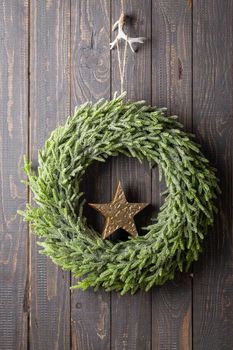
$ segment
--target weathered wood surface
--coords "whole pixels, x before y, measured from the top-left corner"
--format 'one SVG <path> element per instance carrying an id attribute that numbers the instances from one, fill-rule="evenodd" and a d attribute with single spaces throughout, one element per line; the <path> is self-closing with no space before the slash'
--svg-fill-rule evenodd
<path id="1" fill-rule="evenodd" d="M 0 5 L 0 147 L 0 185 L 1 191 L 0 212 L 0 350 L 28 349 L 133 350 L 162 349 L 227 350 L 233 348 L 233 326 L 232 183 L 233 37 L 233 3 L 229 0 L 145 0 L 97 0 L 43 0 L 3 1 Z M 111 32 L 111 26 L 123 10 L 131 18 L 129 32 L 133 35 L 147 36 L 146 44 L 139 46 L 136 55 L 128 51 L 126 63 L 126 81 L 124 86 L 130 99 L 144 99 L 149 103 L 168 107 L 168 113 L 178 114 L 187 131 L 194 131 L 206 154 L 218 169 L 223 193 L 219 202 L 220 211 L 215 225 L 204 244 L 204 252 L 199 262 L 193 265 L 193 279 L 189 274 L 177 276 L 174 282 L 155 288 L 148 293 L 140 292 L 133 296 L 127 295 L 120 297 L 117 293 L 69 291 L 70 283 L 75 283 L 71 276 L 53 265 L 50 260 L 40 255 L 34 238 L 16 214 L 16 210 L 24 207 L 28 196 L 27 190 L 21 182 L 23 154 L 28 154 L 36 167 L 38 150 L 55 127 L 62 123 L 75 106 L 87 100 L 96 100 L 102 97 L 110 98 L 120 87 L 116 50 L 109 52 L 109 42 L 116 34 Z M 153 213 L 157 211 L 161 203 L 159 194 L 164 185 L 159 183 L 156 166 L 151 172 L 146 162 L 141 165 L 136 161 L 122 156 L 108 161 L 105 165 L 94 163 L 83 182 L 83 189 L 89 202 L 104 202 L 110 200 L 118 181 L 121 180 L 129 201 L 152 202 L 151 208 L 138 215 L 137 222 L 139 226 L 144 225 Z M 86 207 L 86 215 L 95 228 L 101 229 L 103 221 L 95 211 Z"/>
<path id="2" fill-rule="evenodd" d="M 148 41 L 143 45 L 138 45 L 136 55 L 129 50 L 127 52 L 124 90 L 125 88 L 128 94 L 128 98 L 136 100 L 145 99 L 149 104 L 151 101 L 151 50 L 150 46 L 151 24 L 151 1 L 131 0 L 123 3 L 123 8 L 120 0 L 112 2 L 112 26 L 118 18 L 121 11 L 127 14 L 130 25 L 128 31 L 130 36 L 145 36 Z M 129 294 L 122 297 L 116 293 L 112 293 L 111 318 L 112 349 L 144 349 L 146 350 L 151 348 L 151 292 L 145 293 L 140 291 L 133 296 Z M 141 165 L 135 159 L 120 156 L 112 160 L 112 193 L 114 192 L 118 182 L 120 180 L 124 188 L 128 200 L 132 202 L 151 202 L 151 172 L 146 161 Z M 112 71 L 112 94 L 116 91 L 120 91 L 120 84 L 117 54 L 116 50 L 113 50 L 111 63 Z M 138 215 L 139 225 L 145 226 L 149 207 L 143 213 Z M 111 37 L 114 38 L 117 32 L 114 32 Z M 123 42 L 121 47 L 125 48 Z"/>
<path id="3" fill-rule="evenodd" d="M 70 107 L 70 38 L 68 34 L 70 29 L 70 9 L 68 1 L 59 0 L 41 1 L 31 0 L 30 5 L 30 157 L 35 167 L 37 162 L 37 150 L 42 146 L 52 130 L 64 120 L 69 113 Z M 70 348 L 70 274 L 62 271 L 57 267 L 46 257 L 40 254 L 35 236 L 31 236 L 30 263 L 30 283 L 31 287 L 30 306 L 30 348 L 35 350 L 54 349 L 66 350 Z"/>
<path id="4" fill-rule="evenodd" d="M 28 276 L 27 265 L 28 259 L 27 248 L 28 242 L 27 225 L 20 220 L 16 213 L 17 209 L 23 209 L 27 199 L 27 191 L 25 187 L 20 181 L 23 176 L 22 165 L 23 154 L 27 154 L 28 131 L 28 81 L 27 77 L 28 69 L 28 6 L 27 1 L 0 1 L 0 151 L 0 270 L 0 350 L 19 349 L 25 349 L 27 345 L 28 321 Z"/>
<path id="5" fill-rule="evenodd" d="M 109 18 L 110 14 L 110 0 L 101 0 L 94 4 L 93 1 L 81 1 L 71 0 L 71 65 L 72 69 L 71 74 L 71 109 L 78 105 L 87 101 L 95 101 L 103 97 L 110 98 L 110 63 L 109 42 L 110 22 Z M 104 350 L 110 348 L 110 326 L 111 322 L 110 317 L 110 294 L 101 290 L 95 293 L 91 289 L 85 292 L 74 290 L 71 295 L 71 311 L 72 349 L 100 349 Z M 110 185 L 111 177 L 110 168 L 111 162 L 108 162 L 102 166 L 97 162 L 92 165 L 83 182 L 83 190 L 86 195 L 87 202 L 102 202 L 109 201 L 110 197 Z M 100 229 L 102 221 L 98 214 L 92 209 L 86 206 L 86 214 L 89 218 L 90 222 L 96 229 Z M 75 283 L 74 279 L 71 283 Z"/>
<path id="6" fill-rule="evenodd" d="M 152 104 L 167 108 L 167 114 L 178 114 L 180 121 L 184 123 L 186 129 L 191 131 L 192 123 L 192 10 L 187 2 L 180 0 L 173 2 L 169 0 L 157 0 L 153 2 L 152 11 L 153 24 L 152 29 Z M 183 274 L 182 276 L 178 276 L 174 281 L 167 283 L 163 287 L 154 288 L 152 292 L 152 349 L 183 349 L 187 350 L 192 348 L 192 282 L 188 275 Z M 154 168 L 152 174 L 152 202 L 156 212 L 160 206 L 161 202 L 160 192 L 165 188 L 163 183 L 159 184 L 158 177 L 158 169 Z"/>
<path id="7" fill-rule="evenodd" d="M 219 211 L 215 225 L 211 230 L 204 245 L 204 251 L 199 262 L 194 265 L 193 294 L 193 343 L 194 349 L 210 349 L 214 350 L 223 349 L 229 350 L 233 348 L 233 253 L 232 216 L 232 178 L 233 123 L 232 119 L 233 95 L 233 27 L 232 21 L 233 9 L 233 1 L 207 0 L 194 1 L 193 17 L 193 126 L 199 142 L 204 146 L 205 153 L 218 170 L 222 194 L 218 203 Z"/>

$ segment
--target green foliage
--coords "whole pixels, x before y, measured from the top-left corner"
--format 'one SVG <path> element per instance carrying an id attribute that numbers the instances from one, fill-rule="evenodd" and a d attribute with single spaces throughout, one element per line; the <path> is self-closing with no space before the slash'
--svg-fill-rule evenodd
<path id="1" fill-rule="evenodd" d="M 140 288 L 147 291 L 155 284 L 160 285 L 173 278 L 176 271 L 188 270 L 192 262 L 197 259 L 201 251 L 202 241 L 207 231 L 208 226 L 213 224 L 213 217 L 216 209 L 213 203 L 219 190 L 214 170 L 201 152 L 197 144 L 192 141 L 192 136 L 184 132 L 174 116 L 166 117 L 163 109 L 147 106 L 142 102 L 123 102 L 123 94 L 110 101 L 99 101 L 95 104 L 87 103 L 76 109 L 73 116 L 69 117 L 65 125 L 56 129 L 38 155 L 39 166 L 37 174 L 32 171 L 31 165 L 25 160 L 25 171 L 37 206 L 28 205 L 24 212 L 20 212 L 27 221 L 31 222 L 34 231 L 43 241 L 39 243 L 43 248 L 42 253 L 48 256 L 64 269 L 71 270 L 75 277 L 83 277 L 76 287 L 85 289 L 91 286 L 96 289 L 102 285 L 107 291 L 116 290 L 123 294 L 129 291 L 133 293 Z M 166 181 L 167 190 L 164 194 L 165 200 L 156 219 L 146 228 L 147 234 L 124 242 L 114 243 L 108 240 L 103 240 L 93 228 L 89 227 L 83 214 L 83 193 L 80 193 L 80 182 L 88 166 L 95 160 L 104 161 L 111 156 L 116 156 L 121 153 L 137 158 L 141 162 L 145 157 L 151 165 L 157 164 Z"/>

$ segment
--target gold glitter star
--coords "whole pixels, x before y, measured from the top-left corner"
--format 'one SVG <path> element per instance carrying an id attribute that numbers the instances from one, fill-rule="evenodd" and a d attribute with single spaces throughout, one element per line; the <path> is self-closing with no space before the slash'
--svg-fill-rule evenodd
<path id="1" fill-rule="evenodd" d="M 102 233 L 102 238 L 105 239 L 118 229 L 121 228 L 128 232 L 131 236 L 136 237 L 138 234 L 137 229 L 135 225 L 134 219 L 133 219 L 136 214 L 146 207 L 150 203 L 129 203 L 126 199 L 123 189 L 120 182 L 119 182 L 113 199 L 110 203 L 104 204 L 87 203 L 92 207 L 102 214 L 106 220 L 104 229 Z"/>

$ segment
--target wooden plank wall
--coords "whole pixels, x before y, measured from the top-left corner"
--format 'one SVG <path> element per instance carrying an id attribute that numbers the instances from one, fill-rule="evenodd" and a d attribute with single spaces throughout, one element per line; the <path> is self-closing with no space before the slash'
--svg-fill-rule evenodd
<path id="1" fill-rule="evenodd" d="M 70 29 L 70 7 L 68 1 L 37 1 L 31 0 L 29 17 L 30 39 L 30 78 L 29 82 L 30 90 L 29 100 L 30 110 L 30 157 L 35 167 L 37 162 L 37 150 L 42 147 L 45 140 L 54 128 L 62 123 L 70 111 L 70 38 L 68 34 Z M 29 340 L 30 348 L 35 350 L 52 349 L 66 350 L 70 348 L 70 275 L 62 271 L 47 258 L 39 253 L 35 237 L 30 235 L 30 267 L 29 271 L 30 277 L 30 327 Z"/>
<path id="2" fill-rule="evenodd" d="M 199 262 L 194 265 L 193 306 L 193 343 L 195 349 L 233 349 L 233 274 L 232 195 L 232 159 L 233 123 L 232 118 L 233 90 L 233 34 L 232 23 L 233 5 L 232 1 L 214 1 L 210 3 L 196 0 L 194 4 L 193 15 L 193 128 L 206 153 L 212 162 L 217 167 L 222 193 L 219 203 L 219 214 L 214 227 L 206 241 L 204 252 Z"/>
<path id="3" fill-rule="evenodd" d="M 16 214 L 18 208 L 23 209 L 27 200 L 27 190 L 20 180 L 23 176 L 22 165 L 23 155 L 28 153 L 28 4 L 26 0 L 20 2 L 14 1 L 8 2 L 7 0 L 0 3 L 0 107 L 0 147 L 1 151 L 0 160 L 0 350 L 27 348 L 28 326 L 28 242 L 27 227 Z"/>
<path id="4" fill-rule="evenodd" d="M 192 10 L 185 1 L 176 1 L 174 7 L 174 2 L 165 0 L 153 1 L 152 16 L 155 20 L 152 30 L 152 100 L 153 105 L 166 106 L 168 109 L 168 114 L 177 114 L 187 130 L 191 130 L 192 126 Z M 175 348 L 180 349 L 192 349 L 192 282 L 189 275 L 181 274 L 175 281 L 168 283 L 164 286 L 153 289 L 152 302 L 152 349 L 172 349 L 175 343 Z M 160 184 L 158 180 L 158 172 L 156 168 L 152 171 L 152 202 L 157 209 L 161 203 L 159 193 L 164 189 L 164 183 Z"/>
<path id="5" fill-rule="evenodd" d="M 3 0 L 0 5 L 0 187 L 0 350 L 32 349 L 123 350 L 168 350 L 172 349 L 197 350 L 229 350 L 233 348 L 233 295 L 232 186 L 233 44 L 233 4 L 231 0 L 115 0 L 41 0 Z M 75 106 L 88 100 L 96 100 L 102 97 L 111 98 L 114 92 L 120 89 L 118 65 L 116 51 L 109 52 L 109 42 L 115 35 L 110 29 L 123 10 L 131 19 L 129 30 L 135 36 L 145 36 L 148 41 L 134 54 L 128 51 L 126 61 L 126 75 L 125 88 L 130 99 L 144 99 L 149 103 L 168 107 L 168 113 L 178 114 L 186 129 L 195 133 L 206 154 L 217 168 L 223 194 L 219 201 L 219 213 L 216 222 L 204 244 L 204 251 L 198 263 L 194 264 L 190 273 L 179 275 L 175 280 L 161 287 L 155 287 L 149 293 L 140 292 L 133 296 L 127 295 L 120 297 L 117 293 L 71 291 L 69 286 L 75 282 L 70 274 L 62 271 L 38 253 L 38 247 L 29 227 L 16 215 L 16 209 L 22 209 L 30 198 L 30 193 L 20 181 L 23 176 L 22 167 L 22 158 L 25 153 L 37 166 L 37 152 L 54 128 L 64 122 Z M 104 164 L 94 163 L 82 184 L 89 202 L 109 201 L 120 179 L 130 201 L 147 201 L 152 203 L 152 209 L 146 210 L 137 220 L 138 226 L 144 225 L 157 212 L 161 202 L 159 193 L 165 185 L 158 182 L 157 168 L 150 170 L 146 162 L 141 165 L 134 160 L 122 156 L 108 161 Z M 94 210 L 86 208 L 86 215 L 95 228 L 101 229 L 103 221 Z"/>
<path id="6" fill-rule="evenodd" d="M 131 26 L 131 34 L 137 36 L 144 36 L 149 40 L 146 44 L 138 48 L 137 54 L 133 54 L 129 50 L 127 56 L 125 78 L 126 82 L 124 88 L 127 90 L 129 98 L 138 100 L 145 99 L 149 104 L 151 100 L 151 48 L 150 44 L 151 28 L 151 0 L 146 0 L 142 2 L 138 0 L 130 0 L 121 4 L 121 1 L 114 1 L 112 7 L 112 26 L 119 17 L 119 11 L 123 11 L 132 19 Z M 128 294 L 122 297 L 116 293 L 112 293 L 111 323 L 112 345 L 113 349 L 144 349 L 146 350 L 151 348 L 151 292 L 145 293 L 141 291 L 132 296 Z M 136 161 L 127 157 L 121 156 L 112 160 L 112 193 L 115 189 L 120 179 L 128 199 L 133 202 L 151 202 L 151 173 L 147 163 L 141 165 Z M 120 82 L 117 56 L 116 49 L 112 53 L 111 65 L 112 69 L 112 93 L 120 90 Z M 143 219 L 137 223 L 141 226 L 145 223 L 142 213 L 138 219 Z M 135 327 L 130 327 L 133 323 Z M 147 210 L 143 211 L 146 215 Z"/>
<path id="7" fill-rule="evenodd" d="M 91 100 L 95 101 L 103 97 L 110 98 L 110 64 L 109 41 L 110 21 L 109 17 L 110 9 L 110 0 L 100 0 L 97 4 L 93 4 L 93 1 L 81 1 L 71 0 L 71 7 L 71 105 L 72 109 L 78 104 Z M 111 345 L 110 323 L 111 295 L 100 290 L 94 295 L 92 290 L 88 290 L 86 294 L 77 290 L 72 292 L 71 303 L 71 315 L 72 319 L 71 324 L 72 349 L 109 349 Z M 86 194 L 88 202 L 110 201 L 110 190 L 111 172 L 110 161 L 102 166 L 96 162 L 91 168 L 84 180 L 83 189 Z M 92 209 L 87 210 L 86 214 L 95 228 L 100 230 L 102 222 Z M 92 178 L 95 173 L 95 180 Z"/>

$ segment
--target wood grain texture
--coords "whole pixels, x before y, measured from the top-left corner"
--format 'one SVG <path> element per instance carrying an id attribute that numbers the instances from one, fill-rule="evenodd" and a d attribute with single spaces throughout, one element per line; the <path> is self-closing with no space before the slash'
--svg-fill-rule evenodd
<path id="1" fill-rule="evenodd" d="M 193 51 L 194 55 L 193 70 L 193 93 L 194 129 L 199 141 L 204 147 L 205 154 L 217 168 L 222 193 L 217 202 L 219 210 L 214 228 L 210 229 L 209 235 L 204 245 L 204 251 L 199 262 L 194 265 L 193 313 L 194 311 L 193 335 L 194 349 L 229 350 L 233 348 L 233 243 L 232 236 L 232 167 L 233 125 L 232 121 L 233 111 L 233 24 L 232 20 L 233 12 L 233 5 L 232 1 L 209 0 L 201 1 L 193 1 L 193 21 L 194 25 L 193 40 Z"/>
<path id="2" fill-rule="evenodd" d="M 109 20 L 110 0 L 101 0 L 95 3 L 91 0 L 85 1 L 78 1 L 72 0 L 71 35 L 71 64 L 72 68 L 71 75 L 72 80 L 71 99 L 72 110 L 76 106 L 89 100 L 95 101 L 101 98 L 109 98 L 110 94 L 110 67 L 109 38 L 110 24 Z M 91 288 L 85 292 L 76 290 L 72 291 L 71 307 L 72 305 L 72 349 L 81 349 L 85 350 L 94 349 L 110 349 L 110 294 L 101 290 L 95 293 Z M 109 200 L 110 190 L 111 167 L 110 166 L 111 162 L 101 163 L 95 162 L 88 170 L 83 180 L 82 189 L 88 202 L 104 202 Z M 101 232 L 101 225 L 103 222 L 98 214 L 92 209 L 87 206 L 85 212 L 89 223 Z"/>
<path id="3" fill-rule="evenodd" d="M 157 0 L 153 2 L 152 13 L 153 22 L 152 35 L 152 102 L 156 105 L 168 108 L 168 114 L 178 114 L 180 120 L 190 132 L 191 131 L 192 121 L 192 12 L 190 7 L 187 2 L 178 0 L 174 1 L 166 0 Z M 153 289 L 152 298 L 152 349 L 192 349 L 192 286 L 190 278 L 188 275 L 177 276 L 174 282 L 168 283 L 161 287 L 157 287 Z M 165 187 L 164 183 L 159 184 L 157 168 L 153 169 L 152 188 L 152 202 L 157 213 L 161 203 L 160 193 Z"/>
<path id="4" fill-rule="evenodd" d="M 69 72 L 70 36 L 70 7 L 68 1 L 58 0 L 37 1 L 32 0 L 30 4 L 30 104 L 31 130 L 31 158 L 36 167 L 38 148 L 42 147 L 50 132 L 65 120 L 70 111 L 70 76 Z M 36 243 L 36 239 L 33 235 L 31 243 L 31 308 L 30 349 L 40 350 L 49 349 L 58 349 L 65 350 L 70 348 L 70 273 L 64 273 L 47 258 L 39 254 L 39 249 Z"/>
<path id="5" fill-rule="evenodd" d="M 124 88 L 127 93 L 127 98 L 134 100 L 146 100 L 149 104 L 151 101 L 151 0 L 139 1 L 141 0 L 131 0 L 123 1 L 123 8 L 122 5 L 122 1 L 118 0 L 112 1 L 111 12 L 112 23 L 111 27 L 119 18 L 122 11 L 127 15 L 126 30 L 132 37 L 142 36 L 146 37 L 145 43 L 134 46 L 137 52 L 133 54 L 129 47 L 127 51 Z M 111 67 L 112 93 L 116 92 L 120 92 L 120 78 L 117 55 L 117 50 L 115 49 L 111 51 Z M 124 49 L 124 42 L 120 41 L 119 46 L 122 56 Z M 117 31 L 111 32 L 111 41 L 115 38 Z"/>
<path id="6" fill-rule="evenodd" d="M 27 75 L 28 65 L 28 1 L 19 1 L 1 1 L 0 6 L 0 106 L 1 113 L 0 120 L 0 205 L 0 328 L 0 350 L 19 349 L 26 349 L 27 345 L 28 294 L 27 273 L 27 253 L 28 237 L 27 226 L 16 213 L 18 209 L 23 209 L 27 200 L 27 194 L 26 187 L 20 181 L 23 176 L 22 165 L 22 155 L 27 153 L 27 129 L 28 107 L 28 79 Z"/>
<path id="7" fill-rule="evenodd" d="M 37 350 L 109 350 L 176 350 L 231 350 L 233 346 L 233 301 L 232 168 L 233 52 L 233 4 L 231 0 L 97 0 L 40 0 L 1 0 L 0 8 L 0 208 L 0 350 L 32 349 Z M 129 49 L 127 55 L 125 88 L 131 100 L 145 99 L 149 103 L 168 107 L 168 113 L 177 114 L 187 130 L 195 132 L 205 154 L 217 168 L 221 182 L 222 194 L 218 201 L 219 213 L 215 224 L 204 243 L 204 251 L 198 263 L 193 266 L 193 281 L 188 274 L 178 275 L 174 281 L 161 287 L 154 287 L 150 293 L 139 292 L 133 296 L 128 294 L 122 297 L 116 293 L 94 292 L 90 289 L 84 292 L 75 290 L 70 294 L 70 273 L 64 273 L 48 259 L 39 254 L 35 238 L 28 234 L 28 228 L 16 214 L 17 209 L 23 209 L 28 196 L 26 188 L 19 180 L 23 178 L 22 155 L 29 153 L 35 167 L 37 163 L 37 150 L 42 146 L 52 130 L 62 123 L 75 106 L 88 100 L 94 101 L 102 97 L 109 98 L 120 86 L 116 49 L 109 54 L 109 40 L 117 34 L 111 32 L 111 27 L 123 10 L 129 17 L 128 31 L 133 36 L 145 36 L 147 40 L 134 55 Z M 118 181 L 121 179 L 128 201 L 151 202 L 151 206 L 136 217 L 137 227 L 144 226 L 152 215 L 157 212 L 161 204 L 160 193 L 164 187 L 164 183 L 159 184 L 156 166 L 151 172 L 146 162 L 141 165 L 134 159 L 121 156 L 109 160 L 104 164 L 96 162 L 88 169 L 81 187 L 88 202 L 110 202 Z M 89 223 L 101 232 L 104 223 L 100 215 L 86 205 L 85 212 Z M 118 239 L 126 236 L 119 232 L 111 239 Z"/>
<path id="8" fill-rule="evenodd" d="M 144 99 L 150 103 L 151 99 L 151 52 L 150 48 L 151 22 L 151 0 L 141 1 L 134 0 L 130 1 L 125 1 L 122 9 L 120 0 L 112 2 L 112 25 L 117 20 L 123 11 L 128 17 L 128 31 L 131 36 L 145 36 L 147 39 L 145 44 L 138 46 L 138 51 L 134 55 L 128 48 L 126 63 L 125 83 L 124 87 L 127 92 L 127 98 L 137 100 Z M 112 293 L 111 337 L 112 341 L 112 349 L 116 350 L 121 349 L 133 349 L 138 350 L 142 349 L 146 350 L 151 348 L 151 292 L 147 293 L 140 291 L 132 296 L 128 294 L 122 297 L 116 293 Z M 114 192 L 118 181 L 120 180 L 124 188 L 128 200 L 132 202 L 146 202 L 151 203 L 151 172 L 146 161 L 141 166 L 138 161 L 122 156 L 113 159 L 112 166 L 112 192 Z M 119 73 L 116 50 L 112 50 L 112 92 L 120 90 L 120 84 Z M 148 208 L 138 215 L 136 222 L 138 227 L 145 226 L 148 218 Z M 119 45 L 122 53 L 124 45 Z M 113 39 L 117 33 L 113 33 L 112 35 Z"/>
<path id="9" fill-rule="evenodd" d="M 138 291 L 135 295 L 127 294 L 121 297 L 118 293 L 112 292 L 111 317 L 111 329 L 112 349 L 116 350 L 121 349 L 133 349 L 138 350 L 151 348 L 151 292 Z M 123 156 L 118 156 L 114 161 L 112 167 L 112 187 L 114 190 L 119 179 L 120 180 L 124 188 L 127 199 L 131 202 L 150 202 L 151 198 L 150 184 L 151 182 L 151 174 L 146 162 L 141 165 L 134 159 L 130 159 Z M 138 227 L 145 226 L 148 218 L 145 213 L 147 213 L 150 208 L 146 208 L 141 214 L 138 214 L 138 218 L 135 220 Z M 118 233 L 118 238 L 121 239 L 126 235 L 123 233 Z"/>

